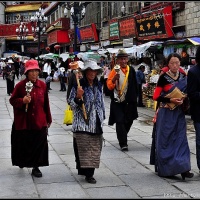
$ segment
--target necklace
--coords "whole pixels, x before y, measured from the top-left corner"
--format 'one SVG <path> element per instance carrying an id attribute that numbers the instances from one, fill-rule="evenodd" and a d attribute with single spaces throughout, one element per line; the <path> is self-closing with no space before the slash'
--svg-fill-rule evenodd
<path id="1" fill-rule="evenodd" d="M 177 79 L 179 75 L 179 71 L 178 71 L 175 73 L 174 73 L 169 70 L 168 72 L 168 76 L 169 75 L 173 78 Z"/>

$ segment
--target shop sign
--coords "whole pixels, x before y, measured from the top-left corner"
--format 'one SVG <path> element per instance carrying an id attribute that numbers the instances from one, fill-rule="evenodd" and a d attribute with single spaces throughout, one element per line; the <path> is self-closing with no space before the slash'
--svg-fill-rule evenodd
<path id="1" fill-rule="evenodd" d="M 60 43 L 68 43 L 70 42 L 69 35 L 67 30 L 56 30 L 58 31 L 53 31 L 49 33 L 48 32 L 47 41 L 47 45 L 49 46 L 53 44 Z"/>
<path id="2" fill-rule="evenodd" d="M 1 36 L 3 37 L 7 37 L 11 36 L 9 37 L 17 36 L 16 33 L 16 28 L 20 28 L 19 27 L 20 24 L 0 24 L 0 38 Z M 32 22 L 26 22 L 25 24 L 28 29 L 31 30 L 32 30 L 31 23 Z"/>
<path id="3" fill-rule="evenodd" d="M 119 25 L 120 39 L 134 37 L 136 36 L 136 29 L 135 31 L 136 27 L 135 20 L 133 17 L 129 17 L 125 18 L 121 18 L 119 21 Z"/>
<path id="4" fill-rule="evenodd" d="M 108 40 L 104 41 L 101 41 L 101 46 L 106 46 L 110 45 L 110 41 Z"/>
<path id="5" fill-rule="evenodd" d="M 128 38 L 130 39 L 123 39 L 123 45 L 124 49 L 126 47 L 132 47 L 133 45 L 133 38 Z"/>
<path id="6" fill-rule="evenodd" d="M 118 20 L 116 19 L 112 19 L 111 21 L 110 19 L 109 26 L 109 40 L 115 40 L 119 39 L 119 33 Z"/>
<path id="7" fill-rule="evenodd" d="M 86 46 L 87 45 L 83 44 L 81 45 L 80 46 L 80 51 L 82 52 L 86 51 Z"/>
<path id="8" fill-rule="evenodd" d="M 99 49 L 99 45 L 91 45 L 90 49 L 92 50 L 96 50 L 95 51 Z"/>
<path id="9" fill-rule="evenodd" d="M 97 33 L 96 26 L 93 22 L 92 24 L 84 27 L 79 28 L 80 32 L 81 40 L 83 42 L 94 42 L 98 41 L 98 37 Z"/>
<path id="10" fill-rule="evenodd" d="M 173 36 L 172 26 L 172 6 L 168 6 L 164 8 L 159 10 L 144 14 L 138 15 L 136 16 L 135 20 L 136 24 L 137 34 L 138 40 L 145 40 L 143 39 L 149 40 L 157 38 L 168 38 Z"/>
<path id="11" fill-rule="evenodd" d="M 102 27 L 100 34 L 101 36 L 101 40 L 108 40 L 109 36 L 109 30 L 107 25 L 106 27 Z"/>

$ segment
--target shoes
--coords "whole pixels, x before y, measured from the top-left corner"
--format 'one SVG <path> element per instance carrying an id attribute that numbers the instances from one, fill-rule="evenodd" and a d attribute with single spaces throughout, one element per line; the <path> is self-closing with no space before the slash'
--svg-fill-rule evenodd
<path id="1" fill-rule="evenodd" d="M 188 171 L 187 172 L 181 173 L 182 180 L 185 180 L 185 178 L 191 178 L 195 175 L 194 174 Z"/>
<path id="2" fill-rule="evenodd" d="M 42 177 L 42 174 L 38 167 L 36 167 L 32 169 L 32 175 L 36 177 Z"/>
<path id="3" fill-rule="evenodd" d="M 122 146 L 121 149 L 123 151 L 128 151 L 128 146 L 126 145 L 124 146 Z"/>
<path id="4" fill-rule="evenodd" d="M 50 87 L 49 90 L 52 90 Z"/>
<path id="5" fill-rule="evenodd" d="M 96 181 L 94 177 L 85 177 L 85 179 L 88 183 L 95 184 L 96 184 Z"/>

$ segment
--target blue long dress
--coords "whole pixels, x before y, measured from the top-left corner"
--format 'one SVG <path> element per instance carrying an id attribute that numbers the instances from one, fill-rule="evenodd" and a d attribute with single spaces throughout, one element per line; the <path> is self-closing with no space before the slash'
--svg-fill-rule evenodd
<path id="1" fill-rule="evenodd" d="M 183 173 L 191 170 L 190 157 L 190 152 L 186 132 L 187 128 L 186 127 L 186 121 L 184 112 L 181 106 L 177 106 L 173 111 L 168 108 L 160 107 L 157 114 L 156 129 L 156 141 L 155 139 L 156 145 L 156 162 L 158 174 L 160 176 L 171 176 Z M 187 83 L 186 76 L 180 76 L 179 79 L 171 83 L 173 85 L 168 91 L 161 94 L 164 96 L 172 91 L 177 86 L 182 92 L 186 93 L 186 87 Z M 167 74 L 164 74 L 165 78 L 169 78 Z"/>

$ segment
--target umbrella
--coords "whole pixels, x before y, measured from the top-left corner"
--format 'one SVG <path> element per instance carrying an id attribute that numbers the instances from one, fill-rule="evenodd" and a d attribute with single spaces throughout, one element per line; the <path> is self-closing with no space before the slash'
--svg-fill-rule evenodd
<path id="1" fill-rule="evenodd" d="M 60 56 L 58 54 L 50 53 L 46 54 L 44 54 L 43 58 L 45 59 L 49 59 L 58 58 Z"/>
<path id="2" fill-rule="evenodd" d="M 60 57 L 63 58 L 64 63 L 69 57 L 69 53 L 65 52 L 67 53 L 64 53 L 60 54 Z"/>

